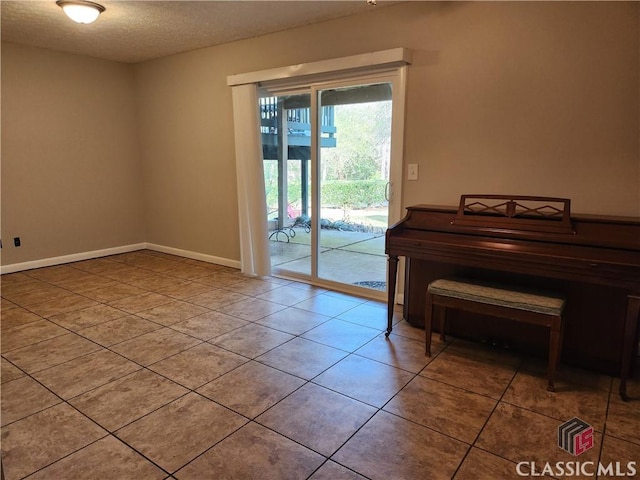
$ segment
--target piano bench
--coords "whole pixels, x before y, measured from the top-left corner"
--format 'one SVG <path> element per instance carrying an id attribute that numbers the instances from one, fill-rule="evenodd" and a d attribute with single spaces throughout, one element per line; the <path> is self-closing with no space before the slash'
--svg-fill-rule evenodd
<path id="1" fill-rule="evenodd" d="M 431 330 L 433 317 L 438 316 L 441 340 L 445 340 L 446 309 L 449 308 L 508 319 L 521 322 L 548 327 L 550 331 L 548 375 L 548 391 L 555 391 L 554 382 L 555 373 L 561 353 L 563 326 L 562 312 L 565 304 L 565 299 L 555 294 L 534 293 L 511 288 L 506 286 L 465 279 L 439 279 L 430 283 L 427 288 L 425 313 L 426 355 L 431 357 Z"/>

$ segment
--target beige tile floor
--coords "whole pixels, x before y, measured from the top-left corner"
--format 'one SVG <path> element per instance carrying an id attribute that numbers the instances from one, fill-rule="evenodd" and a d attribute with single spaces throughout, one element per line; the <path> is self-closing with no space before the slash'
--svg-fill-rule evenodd
<path id="1" fill-rule="evenodd" d="M 632 402 L 622 402 L 616 393 L 617 379 L 562 366 L 555 395 L 545 390 L 544 362 L 455 339 L 445 344 L 434 338 L 434 357 L 424 357 L 423 331 L 398 320 L 388 341 L 384 336 L 386 305 L 276 278 L 248 279 L 236 270 L 150 251 L 142 251 L 2 276 L 2 417 L 2 460 L 6 479 L 314 479 L 515 479 L 517 461 L 553 462 L 577 460 L 557 446 L 557 427 L 576 416 L 595 427 L 595 446 L 578 458 L 582 461 L 640 461 L 640 380 L 631 381 Z"/>

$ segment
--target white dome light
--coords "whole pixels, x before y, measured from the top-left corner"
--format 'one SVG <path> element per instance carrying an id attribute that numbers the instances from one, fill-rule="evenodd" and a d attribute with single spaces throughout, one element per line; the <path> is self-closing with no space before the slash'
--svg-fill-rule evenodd
<path id="1" fill-rule="evenodd" d="M 76 23 L 85 24 L 93 23 L 105 9 L 102 5 L 88 1 L 78 0 L 59 0 L 55 3 L 61 7 L 67 16 Z"/>

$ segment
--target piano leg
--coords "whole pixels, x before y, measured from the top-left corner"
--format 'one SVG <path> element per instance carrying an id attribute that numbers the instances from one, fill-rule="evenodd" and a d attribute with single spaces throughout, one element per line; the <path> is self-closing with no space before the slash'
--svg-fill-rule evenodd
<path id="1" fill-rule="evenodd" d="M 635 344 L 638 340 L 638 325 L 640 322 L 640 295 L 627 295 L 627 308 L 625 321 L 623 342 L 621 375 L 619 392 L 621 397 L 625 402 L 629 400 L 626 389 L 626 384 L 630 373 Z"/>
<path id="2" fill-rule="evenodd" d="M 389 255 L 388 260 L 388 280 L 387 284 L 388 302 L 387 329 L 385 335 L 388 338 L 392 330 L 392 325 L 395 302 L 396 284 L 397 274 L 398 256 Z"/>

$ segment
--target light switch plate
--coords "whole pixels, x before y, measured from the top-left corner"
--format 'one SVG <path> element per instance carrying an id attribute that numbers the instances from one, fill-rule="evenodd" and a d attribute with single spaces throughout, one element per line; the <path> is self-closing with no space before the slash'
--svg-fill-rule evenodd
<path id="1" fill-rule="evenodd" d="M 407 173 L 407 179 L 410 180 L 418 180 L 418 164 L 408 164 Z"/>

